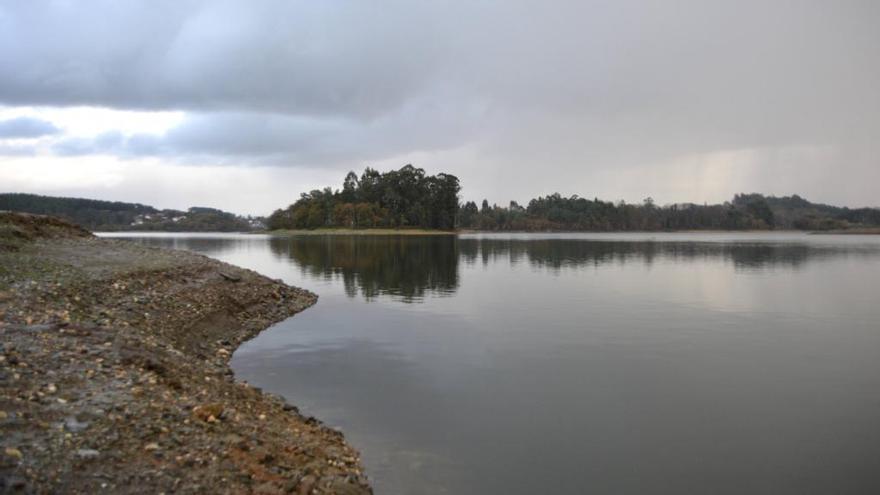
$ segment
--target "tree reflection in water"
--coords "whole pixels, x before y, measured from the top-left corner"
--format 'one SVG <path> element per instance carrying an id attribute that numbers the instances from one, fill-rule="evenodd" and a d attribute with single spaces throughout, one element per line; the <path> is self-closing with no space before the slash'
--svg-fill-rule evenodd
<path id="1" fill-rule="evenodd" d="M 294 260 L 306 274 L 315 277 L 341 277 L 347 294 L 353 298 L 359 293 L 369 301 L 379 295 L 392 295 L 405 302 L 419 302 L 427 293 L 440 295 L 454 293 L 459 284 L 457 243 L 455 236 L 379 236 L 363 235 L 351 236 L 329 235 L 325 236 L 307 236 L 270 239 L 270 247 L 273 253 Z"/>
<path id="2" fill-rule="evenodd" d="M 647 265 L 664 260 L 674 262 L 714 261 L 729 264 L 736 270 L 795 269 L 810 261 L 851 256 L 870 258 L 880 255 L 875 247 L 818 244 L 794 242 L 667 242 L 575 239 L 508 239 L 431 236 L 310 235 L 272 238 L 269 244 L 274 255 L 292 259 L 307 276 L 319 278 L 340 277 L 350 298 L 360 294 L 369 301 L 380 295 L 390 295 L 404 302 L 419 302 L 426 294 L 447 295 L 455 292 L 460 284 L 459 261 L 469 266 L 479 262 L 486 266 L 491 260 L 506 259 L 513 265 L 525 262 L 534 267 L 555 271 L 587 266 L 599 266 L 612 263 L 643 263 Z"/>

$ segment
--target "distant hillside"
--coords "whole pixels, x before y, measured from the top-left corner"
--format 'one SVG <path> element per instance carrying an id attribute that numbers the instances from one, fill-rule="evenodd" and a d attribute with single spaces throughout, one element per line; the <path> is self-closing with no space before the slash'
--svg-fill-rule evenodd
<path id="1" fill-rule="evenodd" d="M 721 204 L 701 205 L 689 203 L 659 206 L 649 198 L 640 204 L 617 203 L 575 196 L 567 197 L 555 194 L 531 200 L 526 207 L 512 201 L 508 207 L 490 205 L 484 199 L 481 207 L 470 201 L 463 204 L 458 212 L 458 228 L 494 231 L 651 231 L 674 230 L 752 230 L 789 229 L 814 231 L 868 229 L 880 227 L 880 208 L 861 208 L 853 209 L 809 202 L 797 195 L 781 197 L 752 194 L 737 194 L 732 201 Z"/>
<path id="2" fill-rule="evenodd" d="M 161 210 L 142 204 L 75 198 L 53 197 L 19 193 L 1 193 L 0 198 L 0 210 L 14 211 L 56 216 L 74 223 L 93 231 L 135 231 L 205 232 L 211 231 L 222 232 L 248 231 L 265 227 L 261 219 L 241 216 L 213 208 L 193 207 L 185 211 L 167 209 Z"/>
<path id="3" fill-rule="evenodd" d="M 773 215 L 773 226 L 777 228 L 805 230 L 825 230 L 870 227 L 880 226 L 880 209 L 874 208 L 857 208 L 853 209 L 818 203 L 813 203 L 797 195 L 779 197 L 754 194 L 738 194 L 733 201 L 733 206 L 744 207 L 750 204 L 766 203 Z"/>

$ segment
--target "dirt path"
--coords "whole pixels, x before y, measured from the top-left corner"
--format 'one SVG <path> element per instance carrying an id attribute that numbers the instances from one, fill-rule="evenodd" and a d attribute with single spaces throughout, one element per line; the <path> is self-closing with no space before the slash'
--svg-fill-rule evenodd
<path id="1" fill-rule="evenodd" d="M 233 349 L 268 326 L 316 303 L 316 295 L 194 253 L 151 248 L 122 241 L 99 239 L 69 225 L 41 217 L 0 213 L 0 442 L 0 492 L 43 493 L 371 493 L 356 452 L 346 444 L 341 434 L 299 414 L 295 407 L 233 379 L 228 363 Z"/>

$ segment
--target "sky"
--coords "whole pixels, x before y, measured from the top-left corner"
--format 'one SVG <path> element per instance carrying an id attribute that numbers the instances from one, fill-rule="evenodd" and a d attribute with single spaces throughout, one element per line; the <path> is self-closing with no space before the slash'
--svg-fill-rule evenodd
<path id="1" fill-rule="evenodd" d="M 411 163 L 431 173 L 450 172 L 462 180 L 462 199 L 504 204 L 553 193 L 636 203 L 650 196 L 657 204 L 722 202 L 741 192 L 787 195 L 796 193 L 811 200 L 851 206 L 880 206 L 880 1 L 555 0 L 377 1 L 28 1 L 0 0 L 0 192 L 20 192 L 138 202 L 164 208 L 210 206 L 245 214 L 266 214 L 297 199 L 300 193 L 325 186 L 339 187 L 346 172 L 370 166 L 384 171 Z"/>

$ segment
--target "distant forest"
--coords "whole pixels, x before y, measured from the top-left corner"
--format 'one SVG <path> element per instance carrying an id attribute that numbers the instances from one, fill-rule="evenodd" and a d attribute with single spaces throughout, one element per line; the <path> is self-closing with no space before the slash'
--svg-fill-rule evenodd
<path id="1" fill-rule="evenodd" d="M 0 209 L 58 216 L 94 231 L 240 232 L 267 229 L 366 228 L 417 228 L 447 230 L 516 231 L 664 231 L 687 230 L 768 230 L 773 229 L 821 231 L 880 227 L 880 208 L 847 208 L 809 202 L 798 195 L 779 197 L 740 193 L 724 204 L 678 204 L 659 206 L 650 198 L 636 204 L 553 194 L 533 199 L 523 206 L 512 200 L 507 206 L 491 205 L 484 199 L 479 206 L 473 201 L 459 203 L 460 179 L 450 174 L 427 175 L 423 169 L 407 165 L 400 169 L 382 173 L 367 167 L 360 176 L 351 171 L 344 178 L 341 189 L 326 188 L 305 193 L 290 206 L 277 210 L 268 218 L 240 216 L 212 208 L 193 207 L 185 211 L 168 209 L 160 210 L 143 204 L 13 193 L 0 194 Z"/>
<path id="2" fill-rule="evenodd" d="M 158 231 L 187 232 L 239 232 L 265 228 L 264 222 L 258 218 L 243 217 L 216 209 L 201 207 L 193 207 L 185 211 L 167 209 L 161 210 L 142 204 L 74 198 L 55 197 L 16 193 L 0 193 L 0 210 L 18 211 L 60 217 L 93 231 Z"/>
<path id="3" fill-rule="evenodd" d="M 781 197 L 752 194 L 737 194 L 732 201 L 714 205 L 682 204 L 657 206 L 650 197 L 640 204 L 616 203 L 596 199 L 590 200 L 576 196 L 566 197 L 556 194 L 533 199 L 524 207 L 511 200 L 508 207 L 491 206 L 484 200 L 479 208 L 474 202 L 466 202 L 459 211 L 459 228 L 495 231 L 630 231 L 695 230 L 754 230 L 787 229 L 816 231 L 880 226 L 880 208 L 861 208 L 855 209 L 812 203 L 797 195 Z"/>
<path id="4" fill-rule="evenodd" d="M 329 188 L 303 193 L 299 199 L 287 208 L 276 210 L 268 219 L 268 229 L 312 229 L 326 227 L 367 228 L 376 227 L 480 230 L 485 231 L 653 231 L 676 230 L 768 230 L 772 229 L 827 230 L 880 226 L 880 208 L 851 209 L 809 202 L 797 195 L 782 197 L 766 196 L 759 194 L 737 194 L 732 201 L 721 204 L 680 204 L 657 206 L 650 197 L 638 205 L 554 194 L 532 199 L 525 207 L 512 200 L 506 208 L 490 204 L 484 199 L 479 207 L 473 200 L 460 205 L 458 195 L 460 185 L 457 177 L 442 173 L 435 176 L 426 175 L 423 169 L 407 165 L 399 170 L 384 173 L 368 168 L 359 177 L 353 172 L 347 173 L 340 191 Z"/>

